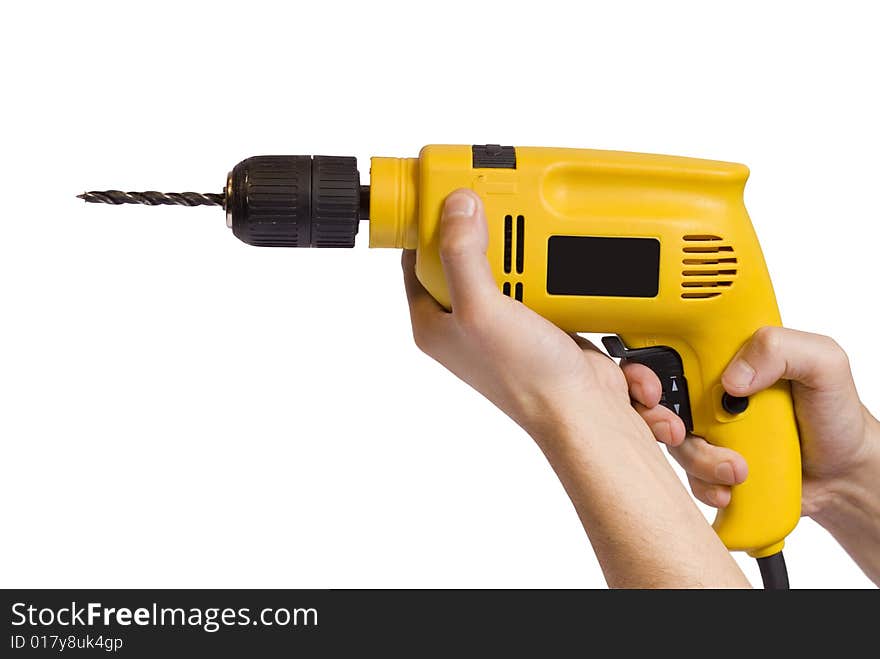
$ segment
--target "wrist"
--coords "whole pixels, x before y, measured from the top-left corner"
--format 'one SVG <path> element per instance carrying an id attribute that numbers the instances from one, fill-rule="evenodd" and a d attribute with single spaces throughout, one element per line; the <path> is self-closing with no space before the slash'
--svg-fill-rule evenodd
<path id="1" fill-rule="evenodd" d="M 591 403 L 568 409 L 551 411 L 530 425 L 527 431 L 546 457 L 553 468 L 562 476 L 562 472 L 617 474 L 621 471 L 639 470 L 637 466 L 668 469 L 668 464 L 648 428 L 630 405 L 621 405 L 614 401 L 594 399 Z"/>
<path id="2" fill-rule="evenodd" d="M 609 433 L 609 426 L 614 426 L 619 433 L 622 419 L 628 419 L 634 412 L 629 404 L 621 404 L 602 393 L 598 394 L 594 391 L 584 391 L 573 395 L 569 392 L 548 397 L 542 397 L 529 406 L 529 411 L 522 415 L 523 420 L 520 424 L 533 439 L 545 452 L 549 449 L 567 450 L 591 445 L 596 439 Z M 631 430 L 624 435 L 633 434 Z"/>
<path id="3" fill-rule="evenodd" d="M 806 479 L 804 483 L 804 513 L 829 530 L 846 523 L 846 519 L 867 509 L 874 508 L 880 500 L 880 424 L 865 410 L 866 421 L 864 439 L 859 457 L 846 472 L 829 479 Z"/>

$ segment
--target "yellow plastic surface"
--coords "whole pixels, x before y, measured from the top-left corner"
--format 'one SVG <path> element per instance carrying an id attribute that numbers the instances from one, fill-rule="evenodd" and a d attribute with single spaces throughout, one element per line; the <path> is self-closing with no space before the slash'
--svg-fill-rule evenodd
<path id="1" fill-rule="evenodd" d="M 713 525 L 726 547 L 759 556 L 776 553 L 800 517 L 801 479 L 799 441 L 788 383 L 781 383 L 751 397 L 747 411 L 735 417 L 722 410 L 720 377 L 729 360 L 758 327 L 781 324 L 774 292 L 759 244 L 742 199 L 748 170 L 744 165 L 676 157 L 591 150 L 521 147 L 516 148 L 516 169 L 472 169 L 472 147 L 431 145 L 422 149 L 419 160 L 373 158 L 371 177 L 371 247 L 418 247 L 417 277 L 438 301 L 449 307 L 449 298 L 437 250 L 437 226 L 444 198 L 456 188 L 471 188 L 483 197 L 491 233 L 488 257 L 499 285 L 522 283 L 524 303 L 568 332 L 618 333 L 629 348 L 664 345 L 673 347 L 681 356 L 689 388 L 695 433 L 715 444 L 741 452 L 750 466 L 747 481 L 734 487 L 730 505 L 719 512 Z M 546 287 L 548 239 L 554 235 L 657 238 L 660 242 L 659 293 L 653 298 L 549 295 Z M 524 273 L 503 273 L 504 217 L 525 217 Z"/>

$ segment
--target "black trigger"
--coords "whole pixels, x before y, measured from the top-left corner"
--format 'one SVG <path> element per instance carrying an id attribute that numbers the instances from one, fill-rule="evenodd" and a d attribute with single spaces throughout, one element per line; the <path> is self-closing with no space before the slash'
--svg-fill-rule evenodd
<path id="1" fill-rule="evenodd" d="M 615 335 L 608 336 L 602 337 L 602 342 L 610 356 L 617 358 L 623 358 L 627 351 L 625 346 L 619 336 Z"/>
<path id="2" fill-rule="evenodd" d="M 662 390 L 660 404 L 669 409 L 681 418 L 688 432 L 694 431 L 688 389 L 681 358 L 675 349 L 668 346 L 655 346 L 633 349 L 628 349 L 618 335 L 602 337 L 603 344 L 611 356 L 647 366 L 655 373 L 660 381 Z"/>

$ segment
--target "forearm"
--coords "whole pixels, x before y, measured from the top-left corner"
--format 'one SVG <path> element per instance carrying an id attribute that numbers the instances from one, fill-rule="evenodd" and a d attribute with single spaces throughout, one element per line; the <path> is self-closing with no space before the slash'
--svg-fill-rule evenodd
<path id="1" fill-rule="evenodd" d="M 848 475 L 822 487 L 822 493 L 816 498 L 820 501 L 810 513 L 811 517 L 828 530 L 874 583 L 880 585 L 880 423 L 866 412 L 868 419 L 868 438 L 865 457 L 854 471 Z"/>
<path id="2" fill-rule="evenodd" d="M 604 425 L 596 425 L 586 410 L 582 419 L 568 419 L 552 424 L 552 428 L 533 434 L 559 477 L 574 505 L 596 553 L 610 587 L 650 588 L 721 587 L 749 587 L 748 581 L 688 495 L 641 419 L 629 409 L 622 409 L 618 415 L 592 415 L 605 421 Z"/>

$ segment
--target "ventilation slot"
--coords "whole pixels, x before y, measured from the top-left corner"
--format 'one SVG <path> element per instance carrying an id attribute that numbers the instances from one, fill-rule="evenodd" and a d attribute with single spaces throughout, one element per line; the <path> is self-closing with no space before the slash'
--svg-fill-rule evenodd
<path id="1" fill-rule="evenodd" d="M 716 258 L 709 257 L 697 259 L 691 258 L 683 259 L 683 264 L 688 265 L 714 265 L 730 263 L 736 263 L 737 259 L 732 257 L 728 258 Z"/>
<path id="2" fill-rule="evenodd" d="M 706 241 L 720 241 L 723 239 L 719 236 L 711 235 L 702 235 L 704 234 L 695 235 L 684 235 L 683 240 L 687 242 Z"/>
<path id="3" fill-rule="evenodd" d="M 506 215 L 504 219 L 504 248 L 503 265 L 505 274 L 510 274 L 511 270 L 512 233 L 513 231 L 512 221 L 513 219 L 511 215 Z"/>
<path id="4" fill-rule="evenodd" d="M 732 286 L 738 273 L 737 262 L 733 247 L 725 243 L 721 236 L 709 234 L 688 234 L 683 237 L 682 254 L 683 252 L 682 265 L 681 298 L 686 299 L 708 299 L 718 297 Z"/>
<path id="5" fill-rule="evenodd" d="M 720 292 L 686 292 L 682 293 L 681 297 L 685 299 L 704 299 L 716 297 L 720 296 Z"/>
<path id="6" fill-rule="evenodd" d="M 722 275 L 734 275 L 737 271 L 734 269 L 724 270 L 683 270 L 682 274 L 686 277 L 691 276 L 699 276 Z"/>
<path id="7" fill-rule="evenodd" d="M 503 238 L 504 242 L 503 253 L 503 271 L 506 276 L 515 273 L 514 278 L 518 278 L 524 271 L 525 233 L 525 219 L 523 215 L 515 215 L 516 221 L 514 229 L 514 214 L 504 215 Z M 515 300 L 523 301 L 523 282 L 504 281 L 502 285 L 502 293 L 510 298 L 512 290 Z"/>
<path id="8" fill-rule="evenodd" d="M 684 247 L 684 253 L 710 253 L 731 252 L 733 251 L 732 247 L 724 245 L 715 246 L 711 245 L 702 245 L 696 246 L 688 246 Z"/>
<path id="9" fill-rule="evenodd" d="M 524 251 L 524 215 L 517 215 L 516 234 L 516 271 L 519 275 L 523 273 Z"/>

